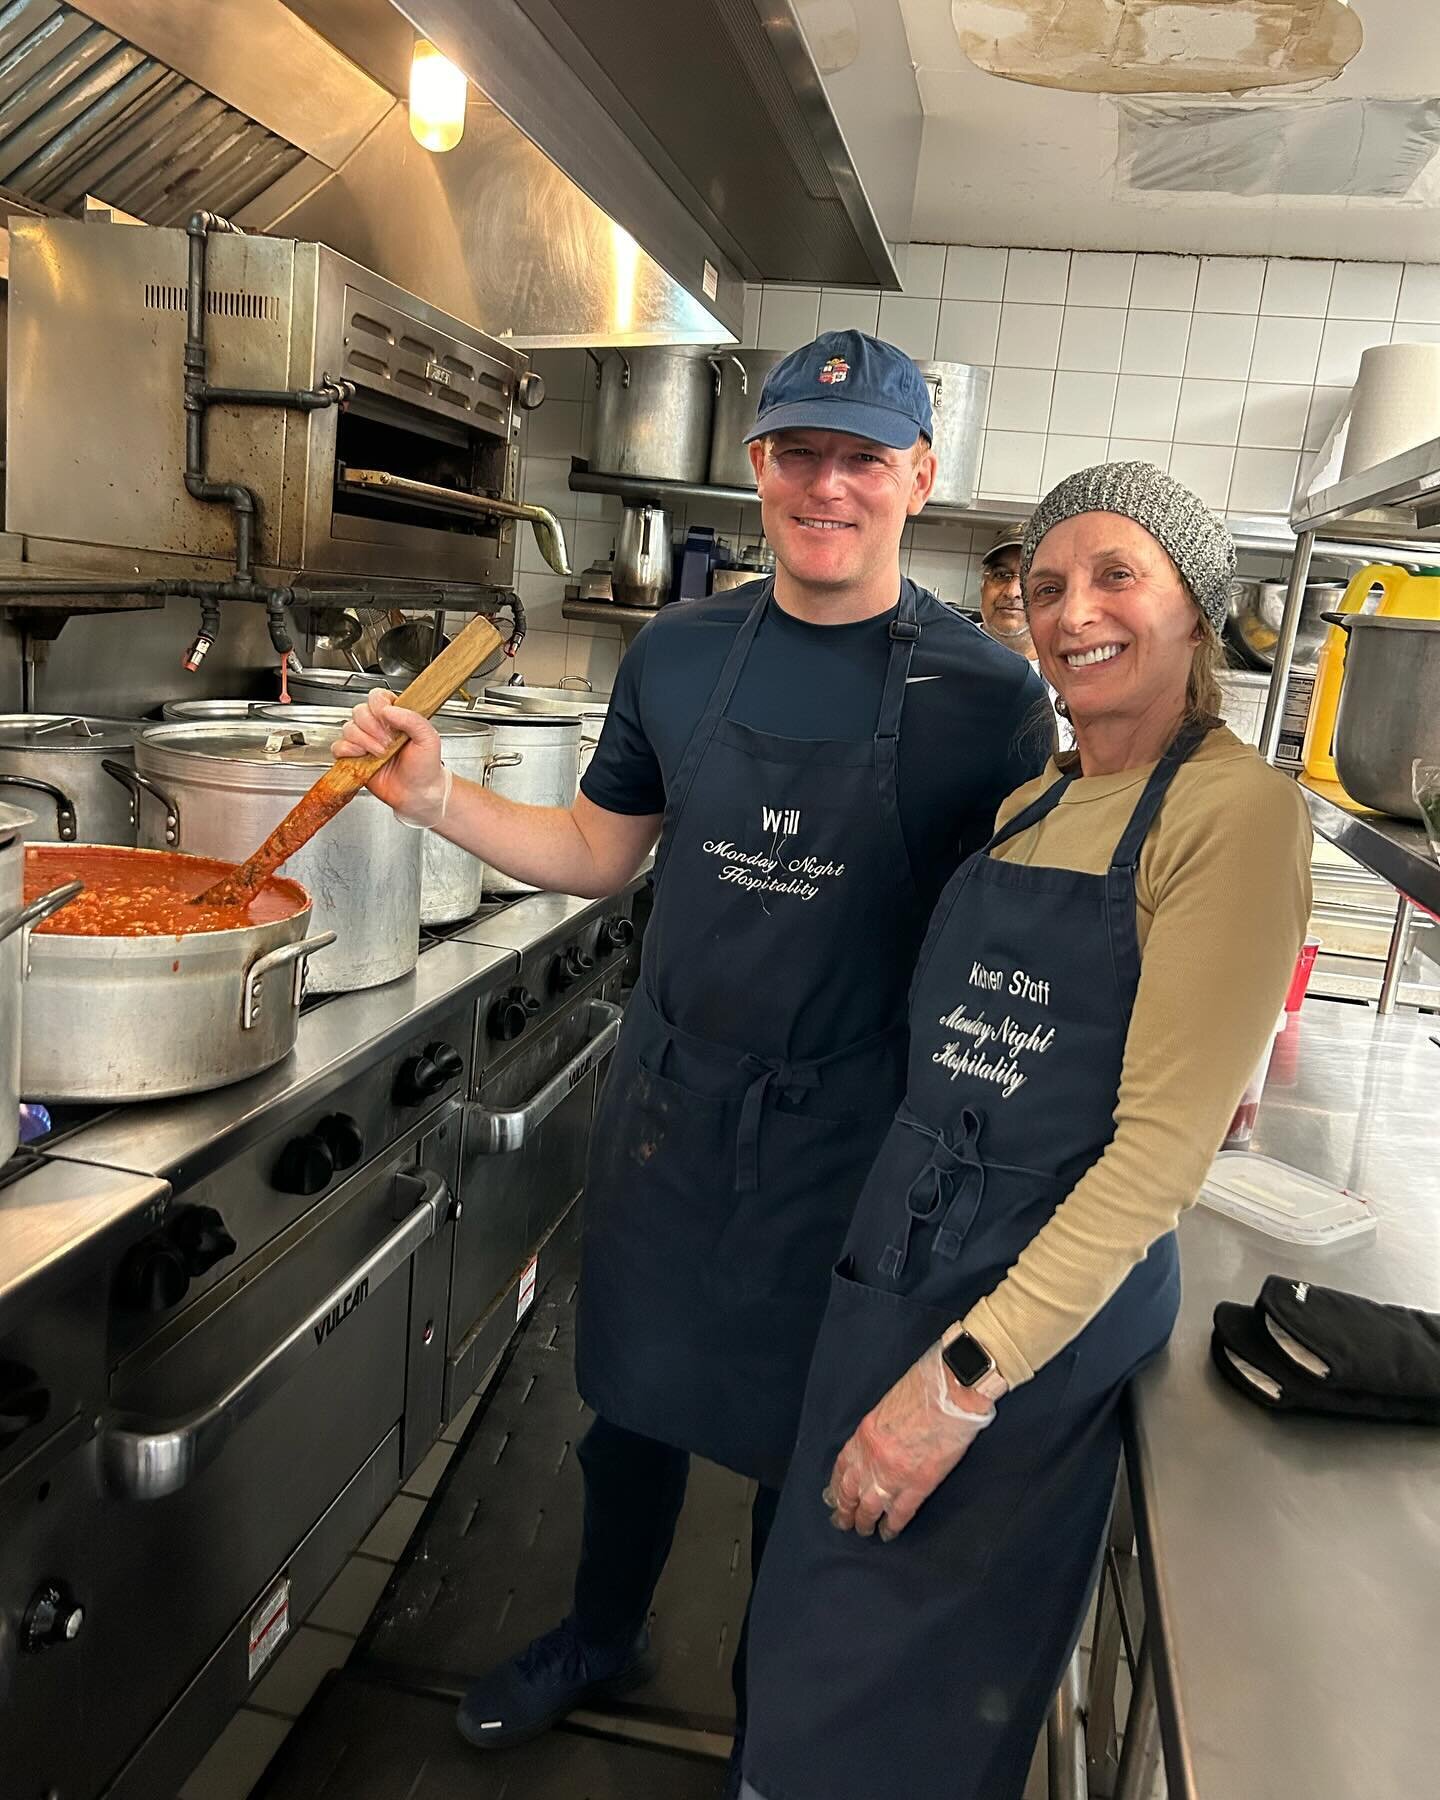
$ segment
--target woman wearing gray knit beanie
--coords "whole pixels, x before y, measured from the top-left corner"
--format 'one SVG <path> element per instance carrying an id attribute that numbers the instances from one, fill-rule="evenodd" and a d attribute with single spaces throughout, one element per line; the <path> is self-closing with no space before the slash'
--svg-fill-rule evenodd
<path id="1" fill-rule="evenodd" d="M 1021 555 L 1026 602 L 1040 665 L 1072 720 L 1076 746 L 1001 806 L 996 835 L 959 870 L 940 899 L 912 986 L 908 1093 L 858 1203 L 811 1370 L 799 1440 L 754 1596 L 744 1766 L 746 1800 L 1020 1800 L 1038 1733 L 1081 1626 L 1115 1480 L 1124 1387 L 1170 1335 L 1180 1292 L 1176 1223 L 1195 1198 L 1246 1081 L 1273 1030 L 1309 916 L 1310 827 L 1298 790 L 1217 721 L 1214 674 L 1235 550 L 1228 533 L 1193 494 L 1147 463 L 1084 469 L 1047 494 L 1030 521 Z"/>

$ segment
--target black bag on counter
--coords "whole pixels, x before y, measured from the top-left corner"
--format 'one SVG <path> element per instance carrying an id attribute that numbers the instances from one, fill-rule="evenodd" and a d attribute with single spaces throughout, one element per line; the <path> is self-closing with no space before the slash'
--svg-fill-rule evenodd
<path id="1" fill-rule="evenodd" d="M 1244 1397 L 1273 1410 L 1303 1411 L 1376 1420 L 1440 1424 L 1440 1316 L 1381 1302 L 1273 1274 L 1267 1278 L 1253 1307 L 1223 1302 L 1215 1311 L 1211 1349 L 1216 1368 Z"/>

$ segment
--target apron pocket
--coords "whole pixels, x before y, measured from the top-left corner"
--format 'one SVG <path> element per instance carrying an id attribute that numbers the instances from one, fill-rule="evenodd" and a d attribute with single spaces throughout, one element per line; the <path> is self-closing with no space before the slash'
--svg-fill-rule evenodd
<path id="1" fill-rule="evenodd" d="M 1027 1493 L 1044 1478 L 1045 1464 L 1062 1426 L 1078 1353 L 1072 1346 L 998 1404 L 996 1418 L 926 1501 L 901 1537 L 892 1546 L 837 1533 L 858 1554 L 896 1554 L 945 1576 L 978 1579 L 1008 1535 Z M 816 1506 L 839 1453 L 863 1418 L 959 1315 L 959 1308 L 925 1303 L 861 1283 L 843 1261 L 833 1272 L 831 1298 L 812 1365 L 795 1461 L 796 1477 L 814 1486 Z"/>
<path id="2" fill-rule="evenodd" d="M 868 1120 L 829 1121 L 780 1110 L 766 1103 L 759 1124 L 758 1183 L 757 1191 L 731 1194 L 732 1209 L 717 1250 L 718 1271 L 728 1282 L 749 1296 L 797 1296 L 814 1302 L 816 1314 L 824 1303 L 833 1265 L 845 1242 L 859 1193 L 890 1121 L 889 1113 Z M 734 1182 L 733 1142 L 724 1169 L 725 1180 Z"/>

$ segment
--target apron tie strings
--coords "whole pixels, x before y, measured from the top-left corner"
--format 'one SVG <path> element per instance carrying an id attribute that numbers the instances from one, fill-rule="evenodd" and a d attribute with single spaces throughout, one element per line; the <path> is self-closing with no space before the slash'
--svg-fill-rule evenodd
<path id="1" fill-rule="evenodd" d="M 931 1222 L 945 1210 L 932 1247 L 935 1253 L 951 1261 L 958 1255 L 969 1225 L 983 1197 L 985 1170 L 977 1149 L 984 1115 L 966 1106 L 960 1114 L 958 1135 L 953 1142 L 944 1130 L 932 1129 L 902 1105 L 896 1120 L 929 1141 L 930 1154 L 906 1192 L 904 1218 L 900 1242 L 889 1245 L 880 1257 L 880 1274 L 895 1280 L 904 1273 L 916 1225 Z"/>
<path id="2" fill-rule="evenodd" d="M 815 1063 L 794 1063 L 748 1054 L 740 1059 L 739 1068 L 752 1077 L 743 1097 L 737 1134 L 735 1192 L 756 1193 L 759 1183 L 759 1135 L 765 1097 L 773 1085 L 789 1101 L 798 1102 L 806 1091 L 817 1089 L 822 1081 Z"/>

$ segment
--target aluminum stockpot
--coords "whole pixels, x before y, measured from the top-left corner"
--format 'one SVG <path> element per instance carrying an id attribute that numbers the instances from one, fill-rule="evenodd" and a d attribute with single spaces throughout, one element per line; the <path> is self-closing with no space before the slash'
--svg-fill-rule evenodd
<path id="1" fill-rule="evenodd" d="M 472 916 L 482 906 L 486 866 L 477 856 L 431 831 L 424 831 L 422 836 L 422 875 L 419 919 L 422 926 L 452 923 Z M 437 713 L 431 720 L 442 741 L 442 760 L 455 775 L 478 784 L 486 784 L 495 761 L 493 726 L 473 718 L 447 717 Z M 332 738 L 337 737 L 351 715 L 348 707 L 273 706 L 266 709 L 265 716 L 280 723 L 290 719 L 302 725 L 324 726 Z"/>
<path id="2" fill-rule="evenodd" d="M 248 1078 L 281 1061 L 294 1047 L 305 961 L 331 939 L 313 931 L 310 898 L 298 881 L 279 882 L 295 905 L 288 917 L 231 930 L 145 936 L 73 936 L 30 933 L 20 1082 L 26 1097 L 46 1101 L 105 1102 L 159 1099 L 201 1092 Z M 175 861 L 175 853 L 122 847 L 30 845 L 25 853 L 31 884 L 47 888 L 72 877 L 85 882 L 88 864 L 112 874 L 117 857 L 143 882 L 147 863 Z M 231 862 L 193 858 L 197 890 L 229 870 Z"/>
<path id="3" fill-rule="evenodd" d="M 979 464 L 991 377 L 989 368 L 949 361 L 922 361 L 917 364 L 930 392 L 934 434 L 931 442 L 938 460 L 938 474 L 929 500 L 936 505 L 967 506 L 974 501 L 978 485 Z"/>
<path id="4" fill-rule="evenodd" d="M 63 714 L 0 714 L 0 796 L 35 813 L 35 822 L 24 831 L 27 842 L 106 843 L 133 847 L 137 839 L 134 789 L 126 774 L 133 764 L 135 734 L 142 728 L 137 722 L 103 716 Z"/>
<path id="5" fill-rule="evenodd" d="M 1395 816 L 1421 822 L 1422 814 L 1412 789 L 1414 760 L 1440 761 L 1440 620 L 1372 614 L 1327 613 L 1323 618 L 1347 631 L 1348 637 L 1334 738 L 1335 763 L 1341 784 L 1354 801 Z"/>
<path id="6" fill-rule="evenodd" d="M 1228 609 L 1229 634 L 1243 654 L 1255 667 L 1266 670 L 1272 667 L 1288 588 L 1287 582 L 1240 579 L 1232 583 Z M 1315 668 L 1326 633 L 1324 613 L 1337 607 L 1347 588 L 1344 582 L 1318 581 L 1306 583 L 1292 661 L 1293 668 L 1308 670 Z"/>
<path id="7" fill-rule="evenodd" d="M 524 712 L 509 707 L 493 706 L 468 710 L 464 716 L 493 728 L 494 765 L 488 782 L 492 791 L 516 802 L 549 807 L 570 807 L 578 791 L 584 721 L 577 716 Z M 484 873 L 485 892 L 509 895 L 536 892 L 534 888 L 487 866 Z"/>
<path id="8" fill-rule="evenodd" d="M 610 694 L 564 688 L 540 687 L 533 688 L 518 684 L 484 688 L 485 703 L 500 707 L 514 708 L 523 713 L 576 716 L 582 721 L 578 774 L 582 777 L 597 748 L 607 715 Z"/>
<path id="9" fill-rule="evenodd" d="M 789 353 L 782 351 L 726 348 L 712 353 L 708 361 L 713 374 L 714 409 L 709 454 L 709 484 L 754 490 L 756 483 L 744 435 L 755 421 L 761 389 L 771 369 Z"/>
<path id="10" fill-rule="evenodd" d="M 20 1063 L 22 1032 L 22 984 L 24 977 L 27 928 L 61 904 L 53 894 L 30 906 L 24 905 L 24 832 L 35 823 L 34 813 L 0 802 L 0 1167 L 17 1148 L 19 1131 Z"/>
<path id="11" fill-rule="evenodd" d="M 703 484 L 708 472 L 713 401 L 713 377 L 707 348 L 670 346 L 589 351 L 597 393 L 592 408 L 589 462 L 593 470 L 613 474 Z"/>
<path id="12" fill-rule="evenodd" d="M 239 863 L 252 853 L 332 761 L 333 726 L 261 720 L 164 724 L 144 730 L 136 746 L 136 774 L 147 788 L 139 819 L 142 844 L 170 845 L 191 853 Z M 339 992 L 382 985 L 412 971 L 418 956 L 422 835 L 399 824 L 387 806 L 362 791 L 281 868 L 312 895 L 315 929 L 334 932 L 338 941 L 311 961 L 308 986 L 315 992 Z"/>

